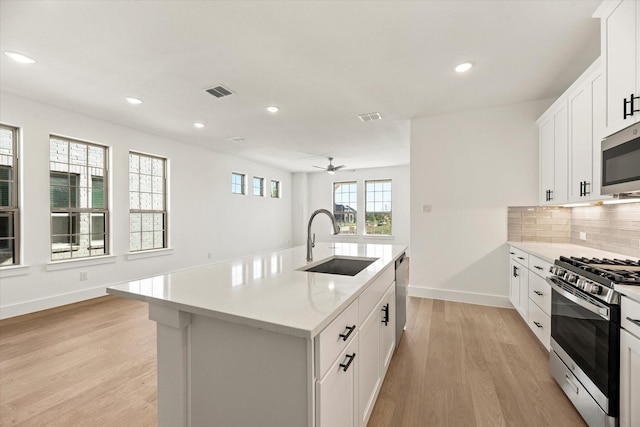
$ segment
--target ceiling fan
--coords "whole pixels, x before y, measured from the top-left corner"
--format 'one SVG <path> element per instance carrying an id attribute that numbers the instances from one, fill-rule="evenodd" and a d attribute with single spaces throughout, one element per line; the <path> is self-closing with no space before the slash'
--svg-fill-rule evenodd
<path id="1" fill-rule="evenodd" d="M 336 166 L 332 165 L 333 157 L 328 157 L 329 163 L 330 164 L 326 167 L 313 166 L 316 168 L 322 169 L 327 171 L 331 175 L 335 174 L 335 170 L 336 171 L 346 166 L 344 165 Z"/>

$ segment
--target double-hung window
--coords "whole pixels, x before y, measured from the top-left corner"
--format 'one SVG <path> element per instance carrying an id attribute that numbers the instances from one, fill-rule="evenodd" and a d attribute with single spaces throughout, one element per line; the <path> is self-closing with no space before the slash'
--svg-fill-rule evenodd
<path id="1" fill-rule="evenodd" d="M 19 264 L 19 248 L 18 229 L 17 225 L 19 220 L 18 191 L 18 177 L 17 166 L 18 168 L 17 140 L 18 130 L 12 127 L 0 125 L 0 267 Z"/>
<path id="2" fill-rule="evenodd" d="M 340 228 L 340 234 L 357 234 L 357 181 L 351 181 L 349 182 L 335 182 L 333 190 L 333 213 Z"/>
<path id="3" fill-rule="evenodd" d="M 130 250 L 132 252 L 167 248 L 166 169 L 166 159 L 137 153 L 129 152 L 129 172 L 130 228 L 129 232 Z"/>
<path id="4" fill-rule="evenodd" d="M 271 197 L 274 198 L 280 198 L 281 196 L 281 188 L 280 181 L 275 180 L 271 180 L 270 185 L 270 189 Z"/>
<path id="5" fill-rule="evenodd" d="M 258 177 L 253 177 L 253 195 L 256 196 L 264 196 L 264 178 Z"/>
<path id="6" fill-rule="evenodd" d="M 373 235 L 392 235 L 392 180 L 372 180 L 370 181 L 365 181 L 365 208 L 366 234 Z"/>
<path id="7" fill-rule="evenodd" d="M 233 172 L 231 178 L 231 190 L 233 194 L 245 194 L 245 175 L 243 174 Z"/>
<path id="8" fill-rule="evenodd" d="M 56 136 L 50 136 L 50 167 L 51 257 L 52 261 L 82 258 L 108 254 L 108 209 L 107 184 L 108 180 L 107 147 Z"/>

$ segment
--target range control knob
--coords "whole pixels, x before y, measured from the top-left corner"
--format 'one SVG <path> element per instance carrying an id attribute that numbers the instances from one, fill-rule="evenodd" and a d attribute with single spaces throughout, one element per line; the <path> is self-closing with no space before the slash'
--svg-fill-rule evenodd
<path id="1" fill-rule="evenodd" d="M 576 285 L 579 289 L 586 290 L 589 285 L 589 282 L 586 280 L 581 278 L 577 280 Z"/>
<path id="2" fill-rule="evenodd" d="M 589 286 L 588 290 L 591 294 L 600 295 L 602 292 L 602 287 L 599 285 L 593 283 Z"/>
<path id="3" fill-rule="evenodd" d="M 578 277 L 578 276 L 572 273 L 565 273 L 564 278 L 564 279 L 570 283 L 574 283 L 577 281 Z"/>

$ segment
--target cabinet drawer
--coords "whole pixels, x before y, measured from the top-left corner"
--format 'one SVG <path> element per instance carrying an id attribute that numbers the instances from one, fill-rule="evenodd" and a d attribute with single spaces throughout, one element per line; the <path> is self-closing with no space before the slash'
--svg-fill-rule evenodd
<path id="1" fill-rule="evenodd" d="M 548 351 L 550 348 L 550 333 L 551 321 L 550 316 L 544 313 L 533 301 L 529 300 L 529 309 L 528 318 L 529 326 L 537 337 Z"/>
<path id="2" fill-rule="evenodd" d="M 362 324 L 372 310 L 374 309 L 389 287 L 394 282 L 395 276 L 395 270 L 391 267 L 387 267 L 382 273 L 358 298 L 359 306 L 359 324 Z"/>
<path id="3" fill-rule="evenodd" d="M 624 296 L 621 299 L 621 326 L 632 334 L 639 338 L 640 338 L 640 303 L 639 303 Z"/>
<path id="4" fill-rule="evenodd" d="M 535 303 L 546 315 L 551 316 L 551 290 L 550 286 L 545 279 L 531 272 L 529 273 L 529 299 Z"/>
<path id="5" fill-rule="evenodd" d="M 528 260 L 529 254 L 519 249 L 512 246 L 511 245 L 509 252 L 511 259 L 523 265 L 528 268 Z"/>
<path id="6" fill-rule="evenodd" d="M 535 273 L 544 278 L 549 277 L 551 274 L 550 270 L 553 264 L 532 255 L 530 255 L 528 261 L 529 270 Z"/>
<path id="7" fill-rule="evenodd" d="M 358 318 L 358 301 L 355 301 L 344 310 L 339 316 L 320 333 L 316 339 L 317 346 L 316 351 L 317 378 L 323 377 L 327 370 L 350 343 L 352 338 L 356 334 L 359 327 Z"/>

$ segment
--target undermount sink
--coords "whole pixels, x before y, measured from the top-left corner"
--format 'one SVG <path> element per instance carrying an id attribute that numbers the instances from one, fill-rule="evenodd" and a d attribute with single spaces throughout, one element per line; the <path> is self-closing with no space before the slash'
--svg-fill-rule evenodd
<path id="1" fill-rule="evenodd" d="M 332 274 L 354 276 L 360 272 L 378 259 L 378 258 L 353 257 L 341 256 L 333 256 L 313 266 L 300 268 L 299 270 L 309 272 Z"/>

